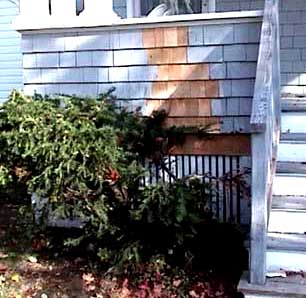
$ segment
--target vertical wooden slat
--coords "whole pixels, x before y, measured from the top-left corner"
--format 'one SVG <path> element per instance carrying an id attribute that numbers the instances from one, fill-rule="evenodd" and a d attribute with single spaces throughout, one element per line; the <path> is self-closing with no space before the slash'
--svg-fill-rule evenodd
<path id="1" fill-rule="evenodd" d="M 183 155 L 180 156 L 181 161 L 180 165 L 181 171 L 181 175 L 180 176 L 181 178 L 185 176 L 185 164 L 184 160 L 185 160 Z"/>
<path id="2" fill-rule="evenodd" d="M 56 17 L 63 18 L 72 17 L 76 16 L 76 1 L 74 0 L 51 0 L 51 13 L 52 17 Z M 85 11 L 86 11 L 88 4 L 96 0 L 93 0 L 85 2 Z M 96 9 L 95 11 L 97 11 L 97 6 Z"/>
<path id="3" fill-rule="evenodd" d="M 168 182 L 169 182 L 168 180 L 166 181 L 167 172 L 163 168 L 162 166 L 158 166 L 158 170 L 160 179 L 163 183 Z M 170 165 L 167 162 L 167 158 L 165 158 L 163 159 L 164 165 L 165 167 L 169 169 L 170 169 Z"/>
<path id="4" fill-rule="evenodd" d="M 216 156 L 210 156 L 209 164 L 210 166 L 210 170 L 209 170 L 211 178 L 210 182 L 212 185 L 212 190 L 210 193 L 210 211 L 214 214 L 216 214 L 216 208 L 215 195 L 216 179 L 217 181 L 216 172 Z"/>
<path id="5" fill-rule="evenodd" d="M 31 18 L 32 17 L 44 17 L 49 16 L 49 0 L 20 0 L 20 15 L 22 16 Z"/>
<path id="6" fill-rule="evenodd" d="M 173 156 L 169 155 L 168 158 L 169 171 L 172 173 L 174 173 L 174 163 Z M 172 177 L 168 174 L 167 173 L 168 180 L 171 185 L 172 182 Z"/>
<path id="7" fill-rule="evenodd" d="M 149 183 L 152 184 L 153 182 L 153 176 L 152 167 L 152 163 L 150 163 L 149 166 Z"/>
<path id="8" fill-rule="evenodd" d="M 219 218 L 220 214 L 219 196 L 219 158 L 217 155 L 216 160 L 216 179 L 217 177 L 216 182 L 216 217 Z"/>
<path id="9" fill-rule="evenodd" d="M 198 162 L 198 156 L 199 155 L 195 156 L 195 174 L 198 175 L 199 175 Z"/>
<path id="10" fill-rule="evenodd" d="M 229 158 L 229 180 L 230 178 L 229 184 L 229 188 L 230 206 L 230 220 L 234 220 L 235 216 L 234 215 L 234 204 L 233 189 L 233 185 L 232 181 L 233 177 L 233 158 L 231 155 Z"/>
<path id="11" fill-rule="evenodd" d="M 223 174 L 223 156 L 218 156 L 218 162 L 219 166 L 218 169 L 219 191 L 219 218 L 223 220 L 224 209 L 223 198 L 223 184 L 222 180 Z"/>
<path id="12" fill-rule="evenodd" d="M 192 159 L 191 155 L 188 155 L 188 175 L 192 175 Z"/>
<path id="13" fill-rule="evenodd" d="M 209 171 L 208 169 L 209 173 L 209 181 L 208 181 L 211 186 L 213 181 L 212 178 L 212 156 L 207 157 L 209 158 L 208 161 L 209 164 L 208 165 L 209 169 L 208 167 Z M 210 199 L 210 209 L 211 213 L 213 211 L 212 208 L 212 203 Z M 209 195 L 211 199 L 213 193 L 211 188 Z"/>
<path id="14" fill-rule="evenodd" d="M 159 166 L 147 161 L 143 161 L 143 165 L 148 169 L 149 175 L 140 180 L 142 186 L 153 184 L 160 182 L 169 183 L 173 183 L 173 177 L 180 178 L 193 175 L 202 175 L 202 182 L 211 184 L 213 188 L 209 192 L 210 199 L 209 203 L 210 209 L 216 218 L 224 222 L 233 221 L 239 223 L 241 216 L 241 202 L 240 189 L 238 184 L 233 184 L 229 178 L 232 178 L 230 172 L 237 174 L 240 172 L 240 166 L 249 166 L 249 158 L 244 158 L 245 160 L 242 164 L 240 161 L 240 157 L 203 155 L 170 155 L 165 158 L 165 166 L 168 170 L 163 169 Z M 224 176 L 226 176 L 227 180 L 223 180 Z M 243 210 L 246 215 L 247 210 Z M 168 171 L 173 174 L 170 176 Z"/>
<path id="15" fill-rule="evenodd" d="M 231 188 L 232 188 L 233 206 L 233 218 L 235 223 L 237 224 L 238 222 L 238 207 L 237 196 L 238 198 L 237 190 L 237 186 L 238 182 L 237 177 L 238 173 L 237 172 L 237 158 L 236 156 L 232 156 L 232 183 Z"/>
<path id="16" fill-rule="evenodd" d="M 118 15 L 114 12 L 113 7 L 113 0 L 84 0 L 84 9 L 82 13 L 81 14 L 82 17 L 95 18 L 103 19 L 105 23 L 107 21 L 105 20 L 110 20 L 119 19 Z M 66 1 L 74 1 L 75 3 L 75 0 L 51 0 L 54 1 L 58 1 L 62 3 Z"/>
<path id="17" fill-rule="evenodd" d="M 159 175 L 159 170 L 158 166 L 154 165 L 155 173 L 154 172 L 155 176 L 156 183 L 160 182 L 159 181 L 160 176 Z"/>
<path id="18" fill-rule="evenodd" d="M 180 155 L 179 162 L 179 174 L 178 178 L 181 178 L 185 176 L 184 163 L 184 156 L 182 155 Z"/>
<path id="19" fill-rule="evenodd" d="M 236 158 L 236 172 L 238 177 L 239 177 L 237 181 L 236 190 L 237 209 L 237 223 L 240 224 L 241 220 L 241 207 L 240 198 L 241 200 L 240 193 L 241 189 L 240 188 L 240 176 L 239 178 L 240 172 L 240 159 L 238 155 Z"/>
<path id="20" fill-rule="evenodd" d="M 141 0 L 126 0 L 127 14 L 127 18 L 140 17 L 141 15 Z M 143 0 L 142 2 L 144 2 Z"/>
<path id="21" fill-rule="evenodd" d="M 206 183 L 205 174 L 206 173 L 205 170 L 205 157 L 203 156 L 201 157 L 202 167 L 202 171 L 203 179 L 203 183 Z"/>
<path id="22" fill-rule="evenodd" d="M 175 175 L 177 179 L 179 177 L 178 166 L 178 157 L 176 154 L 175 159 Z"/>
<path id="23" fill-rule="evenodd" d="M 227 219 L 227 200 L 226 191 L 226 187 L 224 179 L 224 177 L 226 173 L 226 157 L 224 156 L 222 156 L 222 188 L 223 206 L 223 221 L 226 221 Z"/>

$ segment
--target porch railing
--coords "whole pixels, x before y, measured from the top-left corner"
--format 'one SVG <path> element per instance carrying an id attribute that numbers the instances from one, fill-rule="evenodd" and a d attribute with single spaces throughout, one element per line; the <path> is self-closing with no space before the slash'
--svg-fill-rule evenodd
<path id="1" fill-rule="evenodd" d="M 252 184 L 251 239 L 250 280 L 252 284 L 264 284 L 266 279 L 266 245 L 267 233 L 272 197 L 272 186 L 276 165 L 277 149 L 279 141 L 280 131 L 281 104 L 280 91 L 280 58 L 279 35 L 279 0 L 265 0 L 264 16 L 262 28 L 258 62 L 251 119 L 252 135 Z"/>
<path id="2" fill-rule="evenodd" d="M 100 16 L 110 16 L 109 13 L 113 14 L 113 0 L 85 0 L 81 1 L 73 0 L 28 0 L 11 0 L 16 2 L 16 4 L 20 1 L 20 11 L 22 15 L 28 15 L 45 16 L 49 15 L 56 16 L 63 16 L 67 17 L 76 16 L 77 7 L 78 7 L 77 3 L 82 4 L 84 3 L 84 15 L 91 16 L 99 15 Z M 141 14 L 141 0 L 125 0 L 125 3 L 128 17 L 139 17 Z M 201 5 L 201 9 L 202 13 L 215 12 L 216 0 L 202 0 L 199 4 Z"/>
<path id="3" fill-rule="evenodd" d="M 39 18 L 44 18 L 47 16 L 58 17 L 66 19 L 77 16 L 77 4 L 76 0 L 37 0 L 19 0 L 20 4 L 20 15 L 25 17 L 36 16 Z M 85 9 L 81 16 L 88 17 L 95 17 L 95 16 L 108 19 L 114 17 L 113 6 L 113 0 L 84 0 L 84 5 Z"/>

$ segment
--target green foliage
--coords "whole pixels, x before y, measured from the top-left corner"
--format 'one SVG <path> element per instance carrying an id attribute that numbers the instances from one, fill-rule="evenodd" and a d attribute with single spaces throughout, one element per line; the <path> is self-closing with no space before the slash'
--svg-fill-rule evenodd
<path id="1" fill-rule="evenodd" d="M 186 181 L 179 180 L 173 184 L 159 184 L 147 187 L 142 193 L 140 201 L 139 209 L 133 214 L 135 218 L 142 220 L 149 223 L 159 222 L 163 225 L 168 226 L 172 225 L 181 227 L 182 223 L 197 224 L 203 220 L 203 213 L 207 208 L 208 186 L 200 182 L 200 180 L 196 178 L 191 178 Z"/>
<path id="2" fill-rule="evenodd" d="M 184 245 L 197 235 L 199 225 L 210 217 L 207 210 L 208 186 L 196 179 L 178 180 L 171 184 L 159 184 L 144 188 L 140 186 L 139 180 L 145 173 L 139 162 L 146 159 L 163 166 L 163 158 L 174 143 L 181 139 L 181 130 L 174 128 L 165 129 L 163 125 L 166 116 L 165 112 L 157 112 L 148 118 L 143 118 L 138 115 L 116 107 L 113 102 L 114 98 L 110 93 L 101 96 L 97 99 L 68 97 L 44 98 L 38 96 L 28 97 L 14 91 L 8 101 L 2 105 L 0 115 L 0 143 L 2 149 L 0 153 L 0 185 L 3 191 L 21 184 L 28 193 L 35 193 L 41 198 L 48 198 L 50 203 L 45 213 L 45 224 L 48 218 L 48 211 L 53 210 L 61 217 L 78 218 L 85 221 L 85 227 L 80 234 L 65 241 L 66 246 L 85 245 L 87 250 L 98 256 L 103 264 L 123 269 L 128 265 L 150 260 L 155 256 L 163 256 L 170 259 L 177 256 L 178 251 L 184 251 Z M 184 258 L 190 253 L 185 251 Z"/>
<path id="3" fill-rule="evenodd" d="M 76 201 L 80 198 L 89 199 L 98 192 L 110 171 L 115 170 L 124 175 L 127 171 L 133 175 L 135 168 L 128 160 L 128 154 L 124 152 L 122 147 L 118 146 L 117 137 L 118 131 L 116 113 L 112 105 L 107 104 L 104 98 L 97 100 L 82 100 L 74 98 L 62 98 L 45 100 L 41 98 L 29 98 L 17 93 L 13 93 L 10 100 L 3 105 L 0 116 L 1 141 L 3 150 L 0 154 L 0 162 L 6 170 L 1 172 L 3 179 L 10 174 L 19 179 L 26 179 L 30 191 L 34 192 L 43 197 L 47 197 L 52 201 Z"/>

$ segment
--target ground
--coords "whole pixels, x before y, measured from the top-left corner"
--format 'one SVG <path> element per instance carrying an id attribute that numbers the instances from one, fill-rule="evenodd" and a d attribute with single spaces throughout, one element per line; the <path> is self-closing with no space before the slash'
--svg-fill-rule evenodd
<path id="1" fill-rule="evenodd" d="M 32 297 L 51 298 L 81 298 L 85 297 L 108 298 L 174 298 L 184 297 L 197 298 L 216 297 L 225 298 L 238 297 L 236 291 L 236 281 L 229 276 L 208 272 L 194 273 L 192 277 L 192 286 L 187 290 L 182 288 L 184 283 L 183 278 L 178 276 L 174 277 L 164 275 L 158 280 L 152 283 L 143 276 L 137 278 L 137 284 L 134 276 L 109 277 L 106 273 L 98 269 L 95 263 L 91 262 L 84 254 L 60 254 L 54 250 L 46 250 L 42 249 L 45 240 L 39 237 L 29 240 L 27 227 L 16 207 L 9 205 L 2 206 L 0 214 L 0 298 L 28 298 Z"/>
<path id="2" fill-rule="evenodd" d="M 0 280 L 0 298 L 23 297 L 34 297 L 53 298 L 57 297 L 61 298 L 70 297 L 108 297 L 112 298 L 147 297 L 177 297 L 175 296 L 168 296 L 160 294 L 162 290 L 157 286 L 152 290 L 147 290 L 142 287 L 134 291 L 129 285 L 127 280 L 119 281 L 115 279 L 111 281 L 98 274 L 93 274 L 90 269 L 86 266 L 78 264 L 77 260 L 74 262 L 64 262 L 61 264 L 51 264 L 45 261 L 40 261 L 37 263 L 32 263 L 28 260 L 19 261 L 13 265 L 7 265 L 6 269 L 1 271 Z M 198 286 L 189 291 L 189 297 L 233 297 L 233 290 L 230 284 L 227 290 L 221 282 L 217 285 L 210 281 L 199 281 Z M 180 280 L 173 281 L 173 285 L 179 287 Z M 1 270 L 8 262 L 5 261 L 0 266 Z"/>

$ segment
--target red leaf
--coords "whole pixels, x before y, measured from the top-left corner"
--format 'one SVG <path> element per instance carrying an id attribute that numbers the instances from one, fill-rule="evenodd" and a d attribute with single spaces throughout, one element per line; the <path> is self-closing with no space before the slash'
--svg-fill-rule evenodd
<path id="1" fill-rule="evenodd" d="M 0 273 L 3 273 L 7 271 L 8 270 L 8 266 L 4 265 L 5 264 L 0 263 Z"/>

